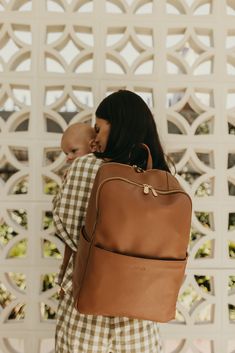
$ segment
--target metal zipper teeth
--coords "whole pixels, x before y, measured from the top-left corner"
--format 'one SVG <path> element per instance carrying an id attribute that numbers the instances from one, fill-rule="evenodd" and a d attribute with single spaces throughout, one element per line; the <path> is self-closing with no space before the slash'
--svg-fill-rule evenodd
<path id="1" fill-rule="evenodd" d="M 130 184 L 132 184 L 138 186 L 142 188 L 144 188 L 144 185 L 148 185 L 148 187 L 153 188 L 157 193 L 162 194 L 166 194 L 181 193 L 185 194 L 188 198 L 188 194 L 184 191 L 180 189 L 175 189 L 167 191 L 164 191 L 156 189 L 152 186 L 148 184 L 142 184 L 132 181 L 131 181 L 128 179 L 120 177 L 113 177 L 103 180 L 102 182 L 99 186 L 97 190 L 96 201 L 96 209 L 98 212 L 98 199 L 101 187 L 107 182 L 113 180 L 121 180 L 126 182 Z"/>

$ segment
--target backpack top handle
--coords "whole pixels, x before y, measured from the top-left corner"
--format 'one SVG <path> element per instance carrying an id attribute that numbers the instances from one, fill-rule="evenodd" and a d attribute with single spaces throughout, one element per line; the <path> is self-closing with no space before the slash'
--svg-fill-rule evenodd
<path id="1" fill-rule="evenodd" d="M 146 169 L 148 170 L 153 168 L 153 162 L 151 153 L 149 148 L 146 144 L 142 143 L 141 142 L 141 146 L 142 146 L 147 150 L 148 156 L 147 163 L 147 167 Z"/>

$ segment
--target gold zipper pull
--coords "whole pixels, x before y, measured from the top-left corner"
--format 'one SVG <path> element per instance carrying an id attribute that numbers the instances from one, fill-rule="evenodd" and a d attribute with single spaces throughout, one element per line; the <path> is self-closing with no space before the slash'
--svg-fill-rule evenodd
<path id="1" fill-rule="evenodd" d="M 154 188 L 152 186 L 151 189 L 152 193 L 156 198 L 158 195 L 158 194 Z"/>
<path id="2" fill-rule="evenodd" d="M 144 194 L 149 194 L 149 185 L 147 184 L 143 184 L 144 190 Z"/>

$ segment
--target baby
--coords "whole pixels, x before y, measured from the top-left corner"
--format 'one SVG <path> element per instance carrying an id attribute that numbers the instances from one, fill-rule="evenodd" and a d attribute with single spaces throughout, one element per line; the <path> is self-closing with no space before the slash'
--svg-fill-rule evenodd
<path id="1" fill-rule="evenodd" d="M 61 148 L 67 157 L 66 159 L 68 163 L 72 163 L 76 158 L 95 151 L 96 150 L 95 137 L 95 132 L 93 128 L 89 125 L 84 123 L 74 123 L 67 128 L 64 133 L 61 140 Z M 57 282 L 60 285 L 62 279 L 67 266 L 67 262 L 66 259 L 69 252 L 69 248 L 66 244 L 64 251 L 64 256 L 60 271 L 58 275 Z M 53 201 L 53 209 L 55 207 L 59 193 L 54 197 Z M 64 291 L 61 287 L 58 292 L 62 298 L 64 294 Z M 66 170 L 63 177 L 64 182 L 66 182 L 66 177 L 68 170 Z"/>
<path id="2" fill-rule="evenodd" d="M 75 159 L 91 152 L 95 152 L 96 148 L 95 141 L 95 132 L 93 128 L 89 125 L 85 123 L 74 123 L 67 128 L 64 133 L 61 140 L 61 147 L 64 153 L 66 154 L 68 163 L 72 163 L 74 159 Z"/>

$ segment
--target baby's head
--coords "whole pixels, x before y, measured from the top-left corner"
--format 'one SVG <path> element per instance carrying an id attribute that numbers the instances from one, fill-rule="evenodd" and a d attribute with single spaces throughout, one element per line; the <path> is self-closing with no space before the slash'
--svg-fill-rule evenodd
<path id="1" fill-rule="evenodd" d="M 76 158 L 95 151 L 95 146 L 94 142 L 95 134 L 94 129 L 90 125 L 83 123 L 74 123 L 67 128 L 64 133 L 61 140 L 61 147 L 63 151 L 67 156 L 67 162 L 72 162 Z"/>

